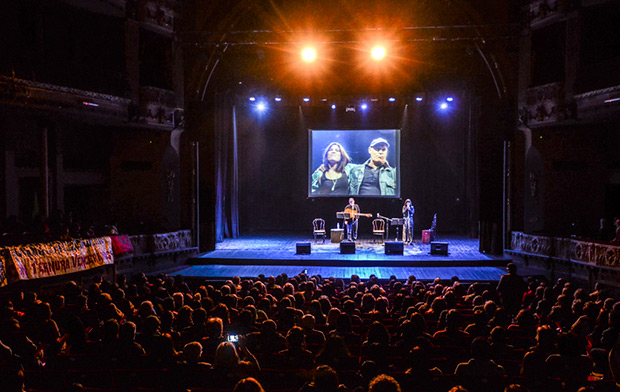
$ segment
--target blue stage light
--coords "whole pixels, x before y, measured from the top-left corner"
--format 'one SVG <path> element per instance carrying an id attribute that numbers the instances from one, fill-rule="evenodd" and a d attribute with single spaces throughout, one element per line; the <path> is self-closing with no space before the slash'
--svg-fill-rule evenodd
<path id="1" fill-rule="evenodd" d="M 282 100 L 282 98 L 280 97 L 276 97 L 275 96 L 274 101 L 279 102 L 283 101 Z"/>
<path id="2" fill-rule="evenodd" d="M 309 102 L 310 100 L 310 98 L 306 97 L 304 97 L 303 100 L 305 102 Z"/>
<path id="3" fill-rule="evenodd" d="M 369 107 L 368 106 L 366 103 L 362 103 L 364 104 L 361 104 L 360 108 L 363 110 L 365 110 Z"/>
<path id="4" fill-rule="evenodd" d="M 331 109 L 336 109 L 336 105 L 334 104 L 332 104 L 331 107 Z"/>
<path id="5" fill-rule="evenodd" d="M 392 97 L 391 97 L 387 100 L 390 102 L 395 102 L 396 100 L 396 98 Z"/>
<path id="6" fill-rule="evenodd" d="M 252 96 L 250 98 L 249 96 L 249 101 L 253 102 L 256 101 L 256 98 Z"/>
<path id="7" fill-rule="evenodd" d="M 454 98 L 452 97 L 447 97 L 446 100 L 448 102 L 453 102 Z"/>
<path id="8" fill-rule="evenodd" d="M 267 104 L 265 102 L 261 101 L 256 104 L 256 110 L 261 113 L 267 110 Z"/>
<path id="9" fill-rule="evenodd" d="M 416 98 L 417 103 L 418 102 L 422 102 L 423 100 L 423 98 L 419 96 L 417 97 Z"/>
<path id="10" fill-rule="evenodd" d="M 445 110 L 448 108 L 448 104 L 444 102 L 440 104 L 440 109 Z"/>

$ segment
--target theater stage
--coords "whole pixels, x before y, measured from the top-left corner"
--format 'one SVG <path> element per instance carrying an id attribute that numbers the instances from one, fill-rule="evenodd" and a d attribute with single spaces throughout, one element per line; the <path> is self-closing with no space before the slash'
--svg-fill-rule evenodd
<path id="1" fill-rule="evenodd" d="M 508 258 L 480 253 L 478 239 L 454 236 L 441 238 L 437 240 L 448 243 L 448 255 L 430 255 L 430 245 L 417 241 L 412 245 L 405 245 L 403 255 L 386 255 L 384 245 L 375 239 L 363 238 L 357 240 L 355 254 L 340 254 L 340 244 L 330 242 L 329 238 L 316 241 L 303 235 L 268 234 L 270 235 L 245 235 L 236 239 L 227 239 L 217 244 L 216 250 L 199 255 L 189 260 L 190 265 L 178 272 L 189 277 L 201 277 L 218 280 L 234 276 L 249 277 L 277 275 L 283 273 L 293 276 L 306 269 L 308 274 L 348 279 L 353 273 L 366 280 L 372 273 L 381 279 L 388 279 L 393 274 L 399 279 L 404 279 L 414 274 L 419 280 L 446 279 L 457 276 L 463 281 L 496 281 L 506 272 L 504 266 L 509 262 Z M 296 245 L 300 242 L 311 242 L 311 254 L 296 254 Z"/>

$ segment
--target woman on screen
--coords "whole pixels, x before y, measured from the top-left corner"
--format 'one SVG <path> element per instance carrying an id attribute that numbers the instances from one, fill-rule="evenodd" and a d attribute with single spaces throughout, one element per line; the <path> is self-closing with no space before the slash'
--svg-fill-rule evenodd
<path id="1" fill-rule="evenodd" d="M 349 189 L 349 172 L 353 166 L 350 158 L 343 146 L 336 142 L 332 142 L 325 149 L 323 155 L 323 162 L 312 175 L 312 193 L 322 195 L 348 195 Z"/>

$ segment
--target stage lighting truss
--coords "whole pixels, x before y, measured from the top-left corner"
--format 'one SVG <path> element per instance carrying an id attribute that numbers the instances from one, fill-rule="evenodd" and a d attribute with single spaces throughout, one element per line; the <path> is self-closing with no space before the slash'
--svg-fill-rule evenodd
<path id="1" fill-rule="evenodd" d="M 192 31 L 179 33 L 179 41 L 184 45 L 190 45 L 198 47 L 220 47 L 240 45 L 262 45 L 277 46 L 300 45 L 303 49 L 309 47 L 308 36 L 321 37 L 317 40 L 320 45 L 329 45 L 354 44 L 367 47 L 374 42 L 396 43 L 401 44 L 427 42 L 435 44 L 446 42 L 462 42 L 466 44 L 475 41 L 485 40 L 483 42 L 514 40 L 519 38 L 523 26 L 517 22 L 512 24 L 458 25 L 409 26 L 396 29 L 382 28 L 345 29 L 280 31 L 267 29 L 242 31 L 231 31 L 227 32 L 225 41 L 221 39 L 222 34 L 214 31 Z M 316 56 L 320 55 L 317 47 L 313 46 Z M 384 46 L 386 56 L 388 49 Z M 386 40 L 381 37 L 391 37 Z M 484 37 L 480 34 L 484 30 Z"/>
<path id="2" fill-rule="evenodd" d="M 469 49 L 473 46 L 505 45 L 515 43 L 520 39 L 522 32 L 522 25 L 518 23 L 510 24 L 481 24 L 418 26 L 410 26 L 398 28 L 378 28 L 311 30 L 273 30 L 269 29 L 221 32 L 213 31 L 191 31 L 181 32 L 175 37 L 181 46 L 192 46 L 198 48 L 207 48 L 222 57 L 230 46 L 280 47 L 276 52 L 292 57 L 308 66 L 299 68 L 305 73 L 321 72 L 323 68 L 328 68 L 338 56 L 336 52 L 340 50 L 351 50 L 363 52 L 366 59 L 375 59 L 377 70 L 381 70 L 390 65 L 395 66 L 402 57 L 391 53 L 394 47 L 401 51 L 423 43 Z M 361 57 L 349 56 L 351 63 L 365 61 Z M 425 102 L 424 96 L 418 100 L 414 96 L 413 103 Z M 390 58 L 390 62 L 384 62 L 385 58 Z M 251 51 L 255 56 L 257 51 Z"/>
<path id="3" fill-rule="evenodd" d="M 369 96 L 361 97 L 342 96 L 332 97 L 313 97 L 308 95 L 298 96 L 291 96 L 279 94 L 254 94 L 239 97 L 238 101 L 241 106 L 250 106 L 259 110 L 263 110 L 269 108 L 269 101 L 278 106 L 286 106 L 297 105 L 329 108 L 333 110 L 339 107 L 344 107 L 346 112 L 355 112 L 359 110 L 367 110 L 374 107 L 392 107 L 396 105 L 400 105 L 415 104 L 420 105 L 426 101 L 426 93 L 416 93 L 409 95 L 392 95 L 368 97 Z M 443 103 L 447 105 L 451 105 L 455 103 L 455 98 L 451 96 L 440 98 L 439 104 Z"/>
<path id="4" fill-rule="evenodd" d="M 322 107 L 333 110 L 343 107 L 345 112 L 350 112 L 367 111 L 373 108 L 390 107 L 409 105 L 414 105 L 419 106 L 432 103 L 442 111 L 448 111 L 456 107 L 459 101 L 458 94 L 452 94 L 438 93 L 427 95 L 427 92 L 417 92 L 405 95 L 393 94 L 378 96 L 335 96 L 289 95 L 278 93 L 261 93 L 258 88 L 255 88 L 252 95 L 238 95 L 237 103 L 241 106 L 247 106 L 252 107 L 258 110 L 263 110 L 269 109 L 269 102 L 275 106 L 292 106 L 315 107 Z"/>

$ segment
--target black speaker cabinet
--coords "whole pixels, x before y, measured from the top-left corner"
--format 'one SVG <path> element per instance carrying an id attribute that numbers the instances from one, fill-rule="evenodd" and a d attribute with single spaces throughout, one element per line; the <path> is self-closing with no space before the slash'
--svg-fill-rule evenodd
<path id="1" fill-rule="evenodd" d="M 431 255 L 442 255 L 447 256 L 448 254 L 448 244 L 447 242 L 443 242 L 433 241 L 435 242 L 431 242 Z"/>
<path id="2" fill-rule="evenodd" d="M 298 242 L 296 245 L 296 254 L 311 254 L 311 244 L 308 242 Z"/>
<path id="3" fill-rule="evenodd" d="M 340 253 L 343 254 L 354 254 L 356 253 L 355 242 L 349 241 L 344 241 L 340 243 Z"/>
<path id="4" fill-rule="evenodd" d="M 404 246 L 404 242 L 392 241 L 389 241 L 385 242 L 385 254 L 388 255 L 403 255 Z"/>

